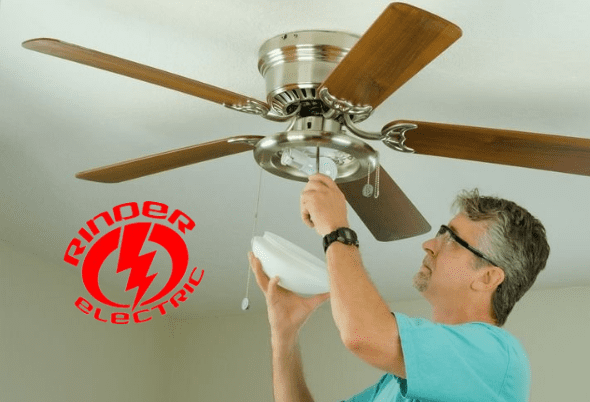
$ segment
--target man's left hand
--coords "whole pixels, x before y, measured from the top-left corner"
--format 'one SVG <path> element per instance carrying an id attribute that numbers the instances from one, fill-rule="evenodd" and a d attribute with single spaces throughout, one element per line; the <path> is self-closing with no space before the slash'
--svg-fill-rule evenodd
<path id="1" fill-rule="evenodd" d="M 323 236 L 341 227 L 348 227 L 346 204 L 346 200 L 344 195 L 333 180 L 327 176 L 322 174 L 316 174 L 309 177 L 309 182 L 305 187 L 301 194 L 300 205 L 301 215 L 304 223 L 310 227 L 315 228 L 318 233 Z"/>

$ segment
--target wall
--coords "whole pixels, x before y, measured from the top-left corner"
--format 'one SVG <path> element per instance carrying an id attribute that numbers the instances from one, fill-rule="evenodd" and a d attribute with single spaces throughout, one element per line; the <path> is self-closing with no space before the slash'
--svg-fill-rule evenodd
<path id="1" fill-rule="evenodd" d="M 100 323 L 77 311 L 73 305 L 82 286 L 78 273 L 49 263 L 0 241 L 0 402 L 30 401 L 147 401 L 221 401 L 264 402 L 272 400 L 269 334 L 264 305 L 255 304 L 249 312 L 227 317 L 194 319 L 162 318 L 138 325 L 118 326 Z M 590 358 L 590 287 L 532 290 L 515 308 L 505 327 L 522 341 L 530 355 L 533 374 L 532 402 L 545 402 L 560 400 L 590 400 L 586 380 Z M 374 383 L 382 374 L 351 355 L 341 344 L 328 305 L 324 304 L 311 318 L 302 332 L 301 343 L 307 381 L 317 402 L 339 401 Z M 422 300 L 391 303 L 393 310 L 416 316 L 429 316 L 429 305 Z"/>
<path id="2" fill-rule="evenodd" d="M 169 342 L 169 337 L 160 338 L 163 320 L 156 320 L 140 325 L 117 325 L 101 323 L 80 312 L 73 306 L 83 285 L 78 272 L 70 271 L 67 267 L 49 264 L 35 256 L 15 249 L 0 240 L 0 402 L 42 401 L 46 402 L 85 401 L 135 401 L 158 402 L 167 400 L 169 377 L 164 368 L 167 363 Z"/>
<path id="3" fill-rule="evenodd" d="M 590 401 L 590 390 L 587 383 L 589 371 L 588 366 L 590 359 L 590 287 L 577 287 L 577 288 L 545 290 L 528 293 L 515 308 L 505 327 L 522 341 L 530 356 L 533 379 L 531 401 L 538 402 L 553 401 L 557 400 Z"/>
<path id="4" fill-rule="evenodd" d="M 172 400 L 270 402 L 272 397 L 268 326 L 262 306 L 251 311 L 232 317 L 181 320 L 170 318 L 168 331 L 175 334 L 178 343 L 173 358 L 175 365 L 171 386 Z M 516 306 L 505 327 L 520 339 L 530 355 L 533 377 L 531 402 L 552 402 L 556 400 L 590 401 L 590 391 L 587 386 L 588 364 L 590 360 L 590 287 L 532 290 Z M 347 352 L 341 344 L 330 314 L 329 305 L 325 304 L 311 317 L 302 332 L 301 342 L 306 380 L 317 402 L 337 401 L 348 397 L 374 383 L 381 375 L 380 371 L 368 366 Z M 393 310 L 416 316 L 429 317 L 429 306 L 424 300 L 391 303 Z"/>

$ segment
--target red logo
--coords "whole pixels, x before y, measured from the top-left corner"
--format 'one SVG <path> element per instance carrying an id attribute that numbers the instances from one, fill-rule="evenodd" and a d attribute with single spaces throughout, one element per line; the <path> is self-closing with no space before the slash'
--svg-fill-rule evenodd
<path id="1" fill-rule="evenodd" d="M 167 302 L 175 308 L 187 299 L 187 292 L 192 294 L 201 281 L 204 273 L 202 269 L 199 279 L 194 278 L 196 267 L 191 272 L 186 283 L 169 298 L 168 297 L 184 280 L 189 261 L 189 253 L 183 236 L 195 227 L 194 221 L 184 212 L 176 209 L 168 216 L 169 209 L 167 205 L 147 200 L 141 207 L 135 202 L 127 203 L 115 206 L 111 212 L 105 211 L 86 222 L 86 226 L 77 231 L 80 237 L 74 237 L 69 244 L 64 255 L 64 261 L 77 267 L 83 258 L 81 273 L 83 282 L 90 296 L 104 307 L 97 307 L 83 297 L 79 297 L 75 303 L 76 307 L 85 314 L 92 314 L 96 320 L 118 324 L 127 324 L 132 320 L 137 323 L 152 320 L 153 310 L 157 310 L 162 315 L 166 314 Z M 125 292 L 135 292 L 132 303 L 116 302 L 112 297 L 106 296 L 101 288 L 99 278 L 107 260 L 116 261 L 115 274 L 126 272 L 128 276 Z M 149 273 L 157 253 L 166 253 L 170 261 L 169 274 L 160 290 L 150 296 L 146 296 L 159 272 Z M 105 317 L 104 306 L 116 309 L 128 309 L 128 311 L 115 311 Z M 102 235 L 99 226 L 100 222 L 110 230 Z M 156 249 L 151 251 L 141 251 L 149 248 Z"/>

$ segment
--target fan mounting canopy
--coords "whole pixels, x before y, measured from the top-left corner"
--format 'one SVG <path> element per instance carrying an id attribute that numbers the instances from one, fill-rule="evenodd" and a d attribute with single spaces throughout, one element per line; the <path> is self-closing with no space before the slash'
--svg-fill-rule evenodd
<path id="1" fill-rule="evenodd" d="M 315 91 L 340 62 L 358 40 L 360 36 L 344 32 L 328 31 L 299 31 L 282 34 L 268 40 L 260 47 L 258 68 L 266 82 L 267 102 L 278 115 L 289 115 L 295 112 L 299 103 L 308 100 L 319 99 Z"/>

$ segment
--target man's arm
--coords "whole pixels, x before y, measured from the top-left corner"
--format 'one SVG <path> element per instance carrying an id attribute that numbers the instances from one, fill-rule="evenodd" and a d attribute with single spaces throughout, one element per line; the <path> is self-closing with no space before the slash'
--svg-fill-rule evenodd
<path id="1" fill-rule="evenodd" d="M 300 351 L 298 344 L 299 331 L 316 308 L 329 298 L 329 294 L 323 294 L 308 298 L 303 298 L 292 292 L 278 286 L 279 278 L 269 279 L 262 269 L 261 263 L 253 254 L 249 252 L 249 261 L 259 286 L 265 295 L 271 332 L 273 379 L 274 398 L 276 402 L 314 402 L 304 378 Z"/>
<path id="2" fill-rule="evenodd" d="M 300 350 L 296 339 L 272 339 L 272 364 L 273 386 L 275 401 L 313 402 L 312 396 L 306 384 L 304 377 Z"/>
<path id="3" fill-rule="evenodd" d="M 392 373 L 402 378 L 406 376 L 404 359 L 396 319 L 390 312 L 388 307 L 371 281 L 363 265 L 358 247 L 334 241 L 327 249 L 326 258 L 330 279 L 330 293 L 333 316 L 345 346 L 360 358 L 373 366 Z M 304 222 L 309 226 L 314 227 L 321 237 L 341 227 L 349 227 L 346 215 L 346 199 L 335 183 L 326 176 L 318 174 L 311 177 L 301 196 L 301 211 Z"/>
<path id="4" fill-rule="evenodd" d="M 326 254 L 327 264 L 331 280 L 331 304 L 333 316 L 344 344 L 350 351 L 369 364 L 382 370 L 392 373 L 401 378 L 406 378 L 405 366 L 396 319 L 391 313 L 388 306 L 382 298 L 371 281 L 362 263 L 360 253 L 357 247 L 336 242 L 329 246 Z"/>

